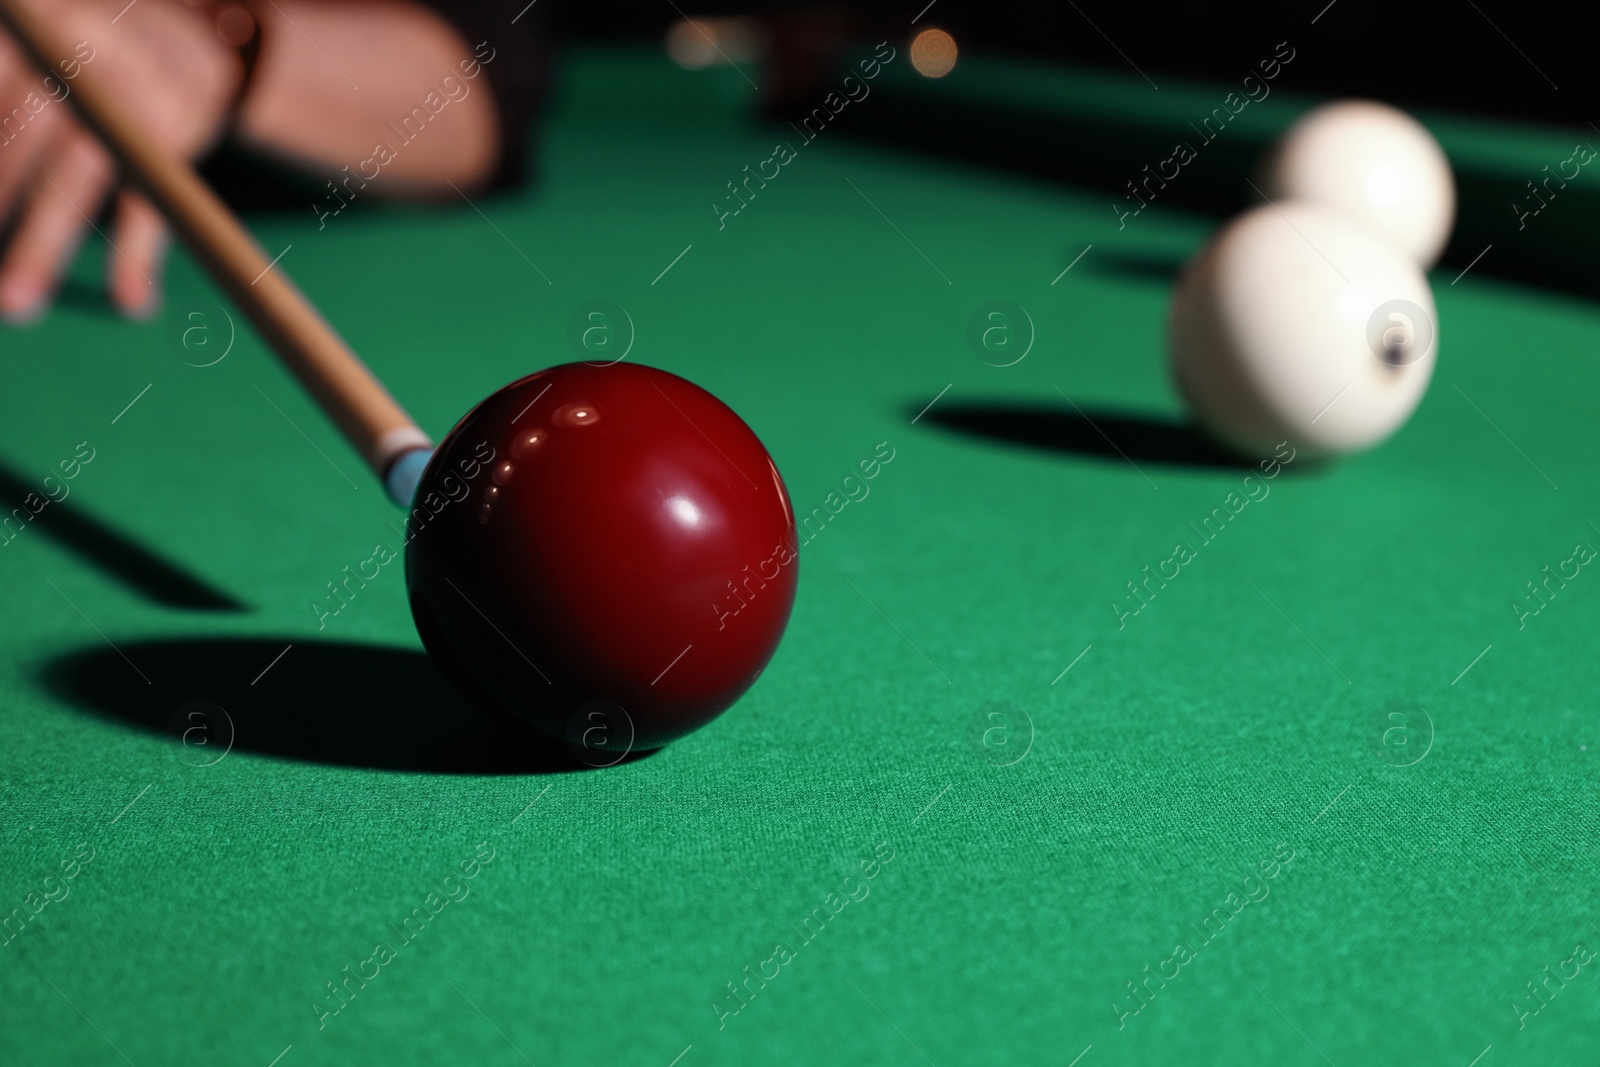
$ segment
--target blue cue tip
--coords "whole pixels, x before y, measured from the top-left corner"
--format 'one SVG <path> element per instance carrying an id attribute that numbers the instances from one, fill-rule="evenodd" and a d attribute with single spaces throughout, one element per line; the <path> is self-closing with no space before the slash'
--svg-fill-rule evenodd
<path id="1" fill-rule="evenodd" d="M 399 507 L 409 510 L 422 476 L 432 454 L 431 449 L 419 448 L 403 454 L 392 463 L 385 478 L 385 485 L 389 496 Z"/>

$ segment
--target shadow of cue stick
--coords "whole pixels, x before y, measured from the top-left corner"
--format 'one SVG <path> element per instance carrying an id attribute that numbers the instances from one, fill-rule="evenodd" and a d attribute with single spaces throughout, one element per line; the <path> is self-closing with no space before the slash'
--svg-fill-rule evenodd
<path id="1" fill-rule="evenodd" d="M 246 610 L 246 605 L 70 503 L 70 498 L 49 502 L 35 515 L 25 502 L 30 492 L 38 499 L 48 499 L 41 486 L 30 483 L 0 460 L 0 520 L 11 520 L 0 537 L 0 560 L 9 542 L 34 530 L 76 553 L 79 557 L 147 599 L 165 606 L 192 610 L 236 612 Z M 23 522 L 23 517 L 31 515 L 31 521 Z"/>

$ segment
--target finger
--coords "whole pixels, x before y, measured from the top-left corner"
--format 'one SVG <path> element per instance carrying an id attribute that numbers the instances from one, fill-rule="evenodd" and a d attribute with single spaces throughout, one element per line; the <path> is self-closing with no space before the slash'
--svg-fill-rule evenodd
<path id="1" fill-rule="evenodd" d="M 39 93 L 37 80 L 24 77 L 0 77 L 0 137 L 0 223 L 9 216 L 21 191 L 40 160 L 59 139 L 66 127 L 64 107 Z"/>
<path id="2" fill-rule="evenodd" d="M 22 209 L 22 219 L 0 266 L 0 315 L 14 321 L 29 321 L 41 314 L 51 293 L 113 181 L 114 167 L 108 155 L 86 134 L 76 130 L 64 138 L 58 150 L 44 163 Z"/>
<path id="3" fill-rule="evenodd" d="M 108 288 L 113 302 L 120 311 L 133 318 L 147 318 L 158 309 L 161 293 L 160 276 L 168 244 L 168 234 L 163 217 L 143 195 L 124 190 L 118 197 L 115 226 L 112 233 L 112 246 L 108 251 Z"/>

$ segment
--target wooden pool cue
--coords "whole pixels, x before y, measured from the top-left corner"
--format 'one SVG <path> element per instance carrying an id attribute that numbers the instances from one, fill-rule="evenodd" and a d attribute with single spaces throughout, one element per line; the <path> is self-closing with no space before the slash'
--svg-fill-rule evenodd
<path id="1" fill-rule="evenodd" d="M 68 98 L 82 119 L 117 160 L 125 178 L 151 199 L 192 253 L 264 336 L 271 348 L 321 406 L 402 508 L 407 506 L 432 442 L 251 236 L 223 201 L 209 188 L 187 161 L 160 147 L 119 104 L 96 84 L 92 71 L 81 68 Z M 36 17 L 21 0 L 0 0 L 0 20 L 40 69 L 50 74 L 71 55 L 46 20 Z"/>

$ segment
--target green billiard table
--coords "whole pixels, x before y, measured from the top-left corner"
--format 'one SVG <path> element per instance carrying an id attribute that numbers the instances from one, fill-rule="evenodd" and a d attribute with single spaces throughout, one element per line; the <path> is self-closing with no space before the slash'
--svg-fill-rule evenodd
<path id="1" fill-rule="evenodd" d="M 785 641 L 750 693 L 712 725 L 662 751 L 599 768 L 475 715 L 423 656 L 405 599 L 400 513 L 191 258 L 176 258 L 158 322 L 121 322 L 98 296 L 103 243 L 84 250 L 57 305 L 37 326 L 0 331 L 0 709 L 0 1062 L 100 1064 L 587 1063 L 1277 1064 L 1594 1062 L 1599 1014 L 1599 591 L 1595 420 L 1600 321 L 1576 242 L 1596 220 L 1583 175 L 1536 217 L 1518 219 L 1490 194 L 1568 158 L 1581 134 L 1426 115 L 1455 160 L 1464 198 L 1456 246 L 1434 275 L 1441 353 L 1431 388 L 1410 422 L 1380 448 L 1335 462 L 1235 463 L 1193 434 L 1166 370 L 1164 321 L 1175 273 L 1248 189 L 1230 177 L 1307 103 L 1281 87 L 1135 217 L 1120 217 L 1121 184 L 1232 88 L 963 61 L 940 83 L 914 78 L 898 56 L 828 122 L 762 124 L 736 70 L 679 71 L 651 48 L 570 53 L 528 190 L 453 204 L 402 207 L 371 198 L 248 215 L 260 241 L 434 436 L 501 384 L 555 362 L 622 357 L 685 375 L 737 410 L 770 448 L 801 518 L 799 594 Z"/>

